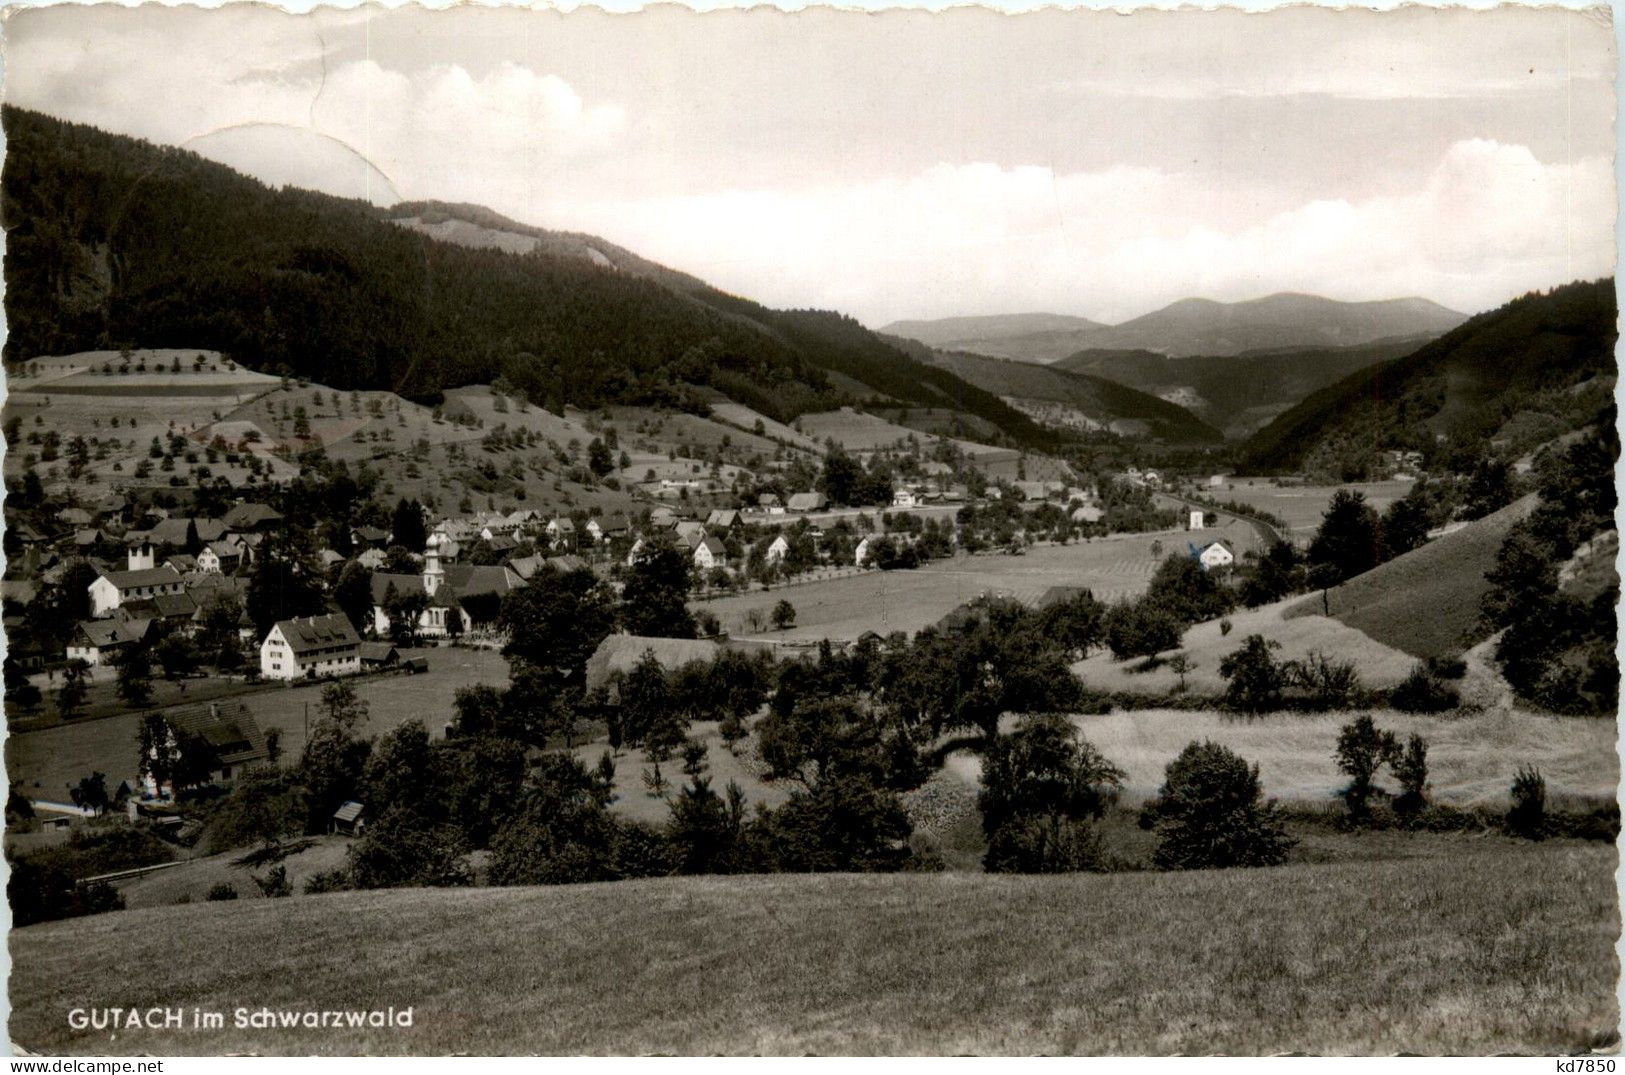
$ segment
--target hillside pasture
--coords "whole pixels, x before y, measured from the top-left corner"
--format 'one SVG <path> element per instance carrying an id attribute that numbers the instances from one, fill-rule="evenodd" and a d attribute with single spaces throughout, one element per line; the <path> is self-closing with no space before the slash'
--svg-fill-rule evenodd
<path id="1" fill-rule="evenodd" d="M 1373 639 L 1357 629 L 1319 615 L 1284 617 L 1282 603 L 1251 610 L 1240 610 L 1230 615 L 1231 631 L 1226 636 L 1219 619 L 1197 624 L 1186 631 L 1180 649 L 1163 655 L 1182 652 L 1194 663 L 1184 678 L 1189 692 L 1215 694 L 1223 692 L 1228 684 L 1218 673 L 1222 659 L 1242 646 L 1247 636 L 1257 634 L 1280 646 L 1273 654 L 1277 661 L 1305 659 L 1311 651 L 1319 651 L 1335 659 L 1353 662 L 1364 686 L 1377 689 L 1394 686 L 1410 672 L 1416 662 L 1412 656 Z M 1165 665 L 1139 672 L 1141 657 L 1119 662 L 1104 648 L 1072 667 L 1088 686 L 1110 691 L 1159 696 L 1174 692 L 1181 678 Z"/>
<path id="2" fill-rule="evenodd" d="M 8 736 L 5 751 L 8 778 L 25 796 L 59 799 L 68 787 L 95 770 L 105 773 L 112 789 L 123 779 L 135 786 L 138 763 L 136 739 L 142 714 L 128 713 L 84 721 Z M 493 651 L 457 648 L 404 651 L 406 656 L 427 656 L 429 671 L 416 675 L 390 674 L 360 677 L 350 680 L 358 695 L 369 703 L 370 714 L 359 730 L 362 735 L 382 735 L 413 719 L 421 720 L 434 736 L 452 719 L 455 690 L 481 682 L 501 686 L 507 682 L 507 663 Z M 297 758 L 304 748 L 307 705 L 312 722 L 320 715 L 322 684 L 284 687 L 276 684 L 232 700 L 230 706 L 243 702 L 261 728 L 279 727 L 284 757 Z"/>
<path id="3" fill-rule="evenodd" d="M 1165 874 L 989 876 L 966 873 L 678 878 L 547 888 L 370 891 L 130 910 L 14 930 L 11 1039 L 34 1053 L 908 1054 L 1566 1054 L 1617 1042 L 1618 907 L 1611 847 L 1460 841 L 1439 857 Z M 73 1031 L 63 1015 L 70 1006 L 314 1009 L 413 1007 L 410 1029 L 225 1029 Z"/>
<path id="4" fill-rule="evenodd" d="M 1331 617 L 1387 645 L 1419 657 L 1460 653 L 1486 637 L 1479 623 L 1480 602 L 1489 587 L 1484 574 L 1492 568 L 1504 538 L 1514 524 L 1532 512 L 1538 500 L 1532 495 L 1329 590 L 1325 595 L 1314 593 L 1287 604 L 1282 615 L 1292 623 L 1301 618 L 1320 618 L 1329 605 Z"/>
<path id="5" fill-rule="evenodd" d="M 800 448 L 813 453 L 822 453 L 824 447 L 812 438 L 783 423 L 768 417 L 744 405 L 730 401 L 720 401 L 710 404 L 711 413 L 717 421 L 740 430 L 752 431 L 759 421 L 767 438 L 790 446 Z"/>
<path id="6" fill-rule="evenodd" d="M 1364 495 L 1366 503 L 1380 513 L 1395 501 L 1403 498 L 1414 486 L 1413 482 L 1391 480 L 1330 486 L 1281 484 L 1264 478 L 1226 478 L 1219 488 L 1202 487 L 1201 492 L 1205 497 L 1219 501 L 1232 501 L 1269 512 L 1283 520 L 1292 534 L 1304 538 L 1312 535 L 1319 526 L 1333 495 L 1340 490 L 1356 491 Z"/>
<path id="7" fill-rule="evenodd" d="M 912 633 L 936 622 L 963 603 L 984 595 L 1005 595 L 1033 603 L 1051 586 L 1084 586 L 1104 601 L 1135 596 L 1144 591 L 1158 561 L 1150 546 L 1160 535 L 1132 535 L 1061 545 L 1031 547 L 1022 557 L 1001 554 L 961 555 L 904 571 L 867 570 L 862 573 L 710 600 L 696 605 L 717 615 L 723 628 L 738 637 L 751 634 L 744 619 L 751 609 L 769 610 L 781 599 L 791 601 L 797 612 L 794 628 L 765 637 L 788 642 L 851 641 L 872 630 L 883 635 L 896 631 Z"/>

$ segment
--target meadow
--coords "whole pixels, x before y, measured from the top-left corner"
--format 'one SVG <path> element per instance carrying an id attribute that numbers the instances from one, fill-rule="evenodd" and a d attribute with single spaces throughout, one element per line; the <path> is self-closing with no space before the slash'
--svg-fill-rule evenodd
<path id="1" fill-rule="evenodd" d="M 1499 840 L 1451 840 L 1437 856 L 1177 874 L 991 876 L 968 873 L 674 878 L 551 888 L 369 891 L 132 910 L 14 930 L 11 1039 L 24 1049 L 47 1054 L 151 1053 L 929 1054 L 1566 1054 L 1617 1043 L 1615 850 L 1563 841 L 1530 846 Z M 410 1029 L 232 1030 L 233 1009 L 387 1008 L 413 1006 Z M 71 1006 L 187 1006 L 229 1013 L 223 1030 L 73 1031 L 64 1016 Z"/>
<path id="2" fill-rule="evenodd" d="M 126 713 L 9 736 L 6 741 L 6 765 L 9 778 L 27 797 L 61 801 L 68 787 L 95 770 L 107 774 L 110 789 L 126 778 L 134 786 L 137 773 L 137 733 L 142 714 Z M 357 694 L 369 703 L 370 714 L 360 733 L 379 736 L 417 718 L 436 736 L 453 717 L 453 698 L 457 688 L 477 683 L 504 684 L 507 679 L 507 663 L 494 651 L 456 648 L 403 651 L 408 656 L 427 656 L 429 671 L 416 675 L 389 674 L 352 679 Z M 280 728 L 283 756 L 296 759 L 304 748 L 307 705 L 312 722 L 320 715 L 321 683 L 288 687 L 273 685 L 225 703 L 230 708 L 244 702 L 261 729 Z"/>
<path id="3" fill-rule="evenodd" d="M 1434 801 L 1460 807 L 1483 805 L 1505 809 L 1517 767 L 1527 764 L 1538 768 L 1546 780 L 1549 795 L 1611 801 L 1620 778 L 1613 722 L 1559 717 L 1509 710 L 1424 716 L 1378 709 L 1371 713 L 1379 728 L 1395 733 L 1402 741 L 1420 733 L 1429 744 L 1429 794 Z M 1349 781 L 1337 768 L 1334 753 L 1340 728 L 1354 718 L 1352 713 L 1299 714 L 1279 713 L 1247 719 L 1210 711 L 1150 709 L 1073 717 L 1082 735 L 1125 772 L 1125 797 L 1136 801 L 1154 796 L 1164 780 L 1165 768 L 1189 742 L 1208 740 L 1225 745 L 1250 762 L 1257 763 L 1265 795 L 1289 802 L 1329 803 Z M 1385 770 L 1379 783 L 1398 792 Z"/>
<path id="4" fill-rule="evenodd" d="M 1310 536 L 1319 526 L 1332 497 L 1340 489 L 1363 493 L 1367 504 L 1379 512 L 1395 501 L 1404 497 L 1414 486 L 1413 482 L 1391 480 L 1330 486 L 1285 485 L 1261 478 L 1227 478 L 1220 488 L 1204 487 L 1199 491 L 1205 498 L 1221 502 L 1232 501 L 1269 512 L 1282 519 L 1293 534 L 1303 537 Z"/>
<path id="5" fill-rule="evenodd" d="M 961 555 L 910 570 L 868 572 L 711 600 L 696 605 L 717 615 L 724 629 L 738 637 L 751 634 L 744 617 L 753 609 L 769 610 L 781 599 L 790 601 L 797 611 L 794 628 L 765 636 L 780 641 L 854 640 L 870 630 L 883 635 L 896 631 L 912 632 L 935 623 L 959 605 L 983 595 L 1008 595 L 1031 603 L 1053 585 L 1089 586 L 1101 600 L 1137 595 L 1145 589 L 1157 561 L 1150 548 L 1159 535 L 1134 535 L 1028 549 L 1022 557 L 999 554 Z M 1182 538 L 1160 534 L 1164 545 Z"/>

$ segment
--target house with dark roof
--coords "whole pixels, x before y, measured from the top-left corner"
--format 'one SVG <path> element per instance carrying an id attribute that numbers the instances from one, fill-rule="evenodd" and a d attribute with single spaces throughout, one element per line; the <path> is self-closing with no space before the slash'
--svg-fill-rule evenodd
<path id="1" fill-rule="evenodd" d="M 88 587 L 92 616 L 99 618 L 109 616 L 125 602 L 164 595 L 181 593 L 184 587 L 180 573 L 167 566 L 129 571 L 102 571 Z"/>
<path id="2" fill-rule="evenodd" d="M 148 619 L 188 628 L 194 623 L 198 608 L 197 600 L 184 590 L 182 592 L 161 594 L 148 598 L 141 598 L 125 602 L 116 612 L 114 618 L 128 620 Z"/>
<path id="3" fill-rule="evenodd" d="M 366 825 L 365 806 L 360 801 L 350 800 L 341 804 L 335 811 L 330 821 L 330 832 L 337 835 L 358 836 L 364 831 Z"/>
<path id="4" fill-rule="evenodd" d="M 373 671 L 394 668 L 400 664 L 400 654 L 396 647 L 387 641 L 362 641 L 359 650 L 360 663 L 363 671 Z"/>
<path id="5" fill-rule="evenodd" d="M 803 492 L 790 495 L 787 507 L 790 512 L 807 512 L 824 510 L 827 505 L 827 499 L 823 493 L 817 492 Z"/>
<path id="6" fill-rule="evenodd" d="M 186 786 L 202 783 L 224 784 L 231 781 L 247 767 L 266 761 L 269 757 L 264 736 L 245 704 L 210 702 L 170 709 L 161 716 L 168 732 L 167 752 L 187 755 L 208 768 L 197 775 L 205 777 Z M 152 771 L 157 752 L 156 746 L 140 762 L 143 790 L 148 798 L 173 797 L 173 781 L 166 776 L 161 782 Z"/>
<path id="7" fill-rule="evenodd" d="M 222 520 L 225 529 L 238 532 L 262 532 L 274 528 L 283 521 L 283 515 L 266 505 L 257 503 L 238 503 L 225 513 Z"/>
<path id="8" fill-rule="evenodd" d="M 588 659 L 585 666 L 586 687 L 589 692 L 601 687 L 613 688 L 615 682 L 633 669 L 646 654 L 652 654 L 661 667 L 669 672 L 691 662 L 714 660 L 721 647 L 713 641 L 613 634 L 606 637 Z"/>
<path id="9" fill-rule="evenodd" d="M 151 627 L 151 619 L 114 619 L 84 621 L 78 624 L 66 647 L 65 655 L 68 660 L 80 659 L 92 666 L 109 665 L 119 652 L 146 639 Z"/>
<path id="10" fill-rule="evenodd" d="M 384 548 L 388 545 L 390 538 L 390 532 L 381 528 L 372 526 L 358 526 L 351 531 L 352 543 L 358 550 L 364 548 Z"/>
<path id="11" fill-rule="evenodd" d="M 287 680 L 353 674 L 360 671 L 360 638 L 344 613 L 330 613 L 325 615 L 290 619 L 277 622 L 268 633 L 260 648 L 261 673 L 265 678 Z"/>

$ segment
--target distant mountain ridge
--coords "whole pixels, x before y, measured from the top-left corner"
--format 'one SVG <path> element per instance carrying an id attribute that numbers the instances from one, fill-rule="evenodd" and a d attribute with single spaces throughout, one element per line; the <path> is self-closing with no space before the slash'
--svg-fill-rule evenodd
<path id="1" fill-rule="evenodd" d="M 1173 358 L 1146 350 L 1084 350 L 1052 364 L 1050 368 L 1094 375 L 1179 404 L 1225 432 L 1226 436 L 1237 440 L 1253 432 L 1313 392 L 1373 364 L 1405 355 L 1427 344 L 1433 336 L 1418 336 L 1377 341 L 1352 347 L 1269 350 L 1238 354 Z"/>
<path id="2" fill-rule="evenodd" d="M 1144 437 L 1177 444 L 1210 444 L 1223 440 L 1222 432 L 1182 406 L 1112 380 L 1053 367 L 969 353 L 930 349 L 913 341 L 899 340 L 911 353 L 1000 398 L 1017 409 L 1050 425 L 1110 432 L 1125 436 Z"/>
<path id="3" fill-rule="evenodd" d="M 1370 471 L 1384 450 L 1413 450 L 1432 458 L 1443 452 L 1492 449 L 1511 454 L 1603 419 L 1613 405 L 1617 308 L 1613 279 L 1569 284 L 1545 293 L 1529 294 L 1473 319 L 1408 355 L 1374 364 L 1308 396 L 1246 441 L 1237 460 L 1243 473 L 1275 473 L 1304 470 L 1352 480 Z"/>
<path id="4" fill-rule="evenodd" d="M 1229 303 L 1190 297 L 1118 325 L 1099 325 L 1080 318 L 1082 325 L 1040 324 L 1026 319 L 1059 315 L 1016 315 L 1010 318 L 959 318 L 936 322 L 897 322 L 881 331 L 913 337 L 936 346 L 1028 361 L 1053 362 L 1083 350 L 1143 350 L 1169 357 L 1224 356 L 1271 349 L 1349 347 L 1400 337 L 1435 336 L 1461 324 L 1467 316 L 1423 298 L 1414 297 L 1349 303 L 1310 294 L 1279 293 L 1252 300 Z"/>

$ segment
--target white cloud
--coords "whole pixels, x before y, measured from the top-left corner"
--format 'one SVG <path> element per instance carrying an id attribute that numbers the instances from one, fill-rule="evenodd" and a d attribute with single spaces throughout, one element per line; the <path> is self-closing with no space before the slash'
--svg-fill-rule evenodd
<path id="1" fill-rule="evenodd" d="M 1328 197 L 1278 212 L 1240 193 L 1207 190 L 1190 177 L 1139 167 L 1060 176 L 1043 167 L 1002 168 L 991 164 L 940 165 L 906 178 L 788 192 L 728 191 L 690 197 L 552 206 L 551 224 L 597 232 L 634 249 L 770 303 L 835 306 L 877 323 L 898 317 L 1045 308 L 1117 321 L 1189 294 L 1236 300 L 1279 290 L 1312 291 L 1350 300 L 1421 294 L 1472 312 L 1498 303 L 1520 291 L 1608 273 L 1614 266 L 1612 168 L 1601 158 L 1558 164 L 1540 162 L 1524 147 L 1470 139 L 1449 146 L 1422 189 L 1358 203 Z"/>

